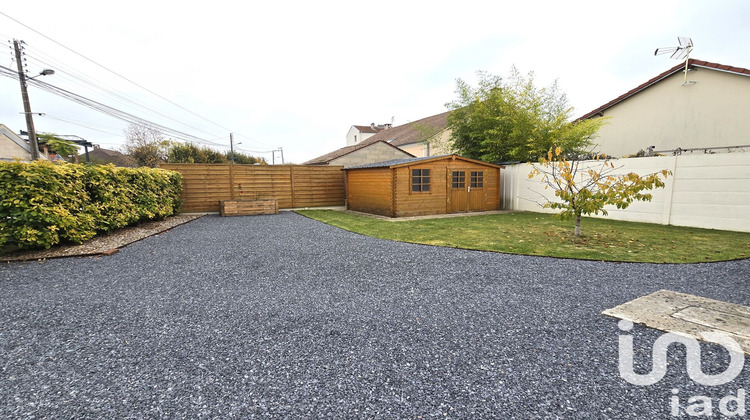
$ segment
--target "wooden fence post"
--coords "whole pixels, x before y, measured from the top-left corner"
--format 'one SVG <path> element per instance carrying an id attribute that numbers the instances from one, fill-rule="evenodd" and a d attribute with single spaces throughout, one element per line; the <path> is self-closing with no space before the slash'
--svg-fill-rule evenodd
<path id="1" fill-rule="evenodd" d="M 296 208 L 295 199 L 295 195 L 296 195 L 295 191 L 294 172 L 294 165 L 289 165 L 290 173 L 291 194 L 291 204 L 292 208 Z"/>
<path id="2" fill-rule="evenodd" d="M 232 200 L 236 199 L 235 195 L 234 182 L 234 166 L 231 162 L 229 165 L 229 175 L 230 191 L 230 195 Z"/>

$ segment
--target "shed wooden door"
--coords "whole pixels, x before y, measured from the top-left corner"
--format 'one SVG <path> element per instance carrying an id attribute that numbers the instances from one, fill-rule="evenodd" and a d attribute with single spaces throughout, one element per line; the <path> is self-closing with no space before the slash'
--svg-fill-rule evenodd
<path id="1" fill-rule="evenodd" d="M 448 173 L 448 184 L 450 192 L 449 197 L 450 197 L 449 210 L 450 213 L 461 212 L 468 211 L 468 193 L 466 181 L 466 170 L 454 170 L 449 172 Z"/>
<path id="2" fill-rule="evenodd" d="M 457 212 L 484 211 L 485 192 L 484 185 L 484 171 L 479 171 L 467 169 L 454 170 L 449 172 L 448 184 L 450 192 L 449 212 L 453 213 Z"/>
<path id="3" fill-rule="evenodd" d="M 468 202 L 468 207 L 467 211 L 483 211 L 484 209 L 485 196 L 484 181 L 484 171 L 480 170 L 474 170 L 466 172 L 468 176 L 467 182 Z"/>

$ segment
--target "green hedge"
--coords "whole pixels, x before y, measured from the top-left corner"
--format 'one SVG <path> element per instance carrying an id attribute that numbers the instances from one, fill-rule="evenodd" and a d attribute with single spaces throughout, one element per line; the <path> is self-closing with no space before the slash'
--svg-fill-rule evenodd
<path id="1" fill-rule="evenodd" d="M 181 203 L 180 194 L 182 187 L 180 174 L 172 171 L 148 168 L 122 168 L 106 165 L 57 164 L 45 161 L 37 161 L 32 163 L 12 162 L 0 162 L 0 247 L 8 245 L 23 248 L 48 248 L 60 242 L 80 243 L 91 238 L 100 232 L 106 232 L 144 221 L 162 219 L 178 212 Z"/>

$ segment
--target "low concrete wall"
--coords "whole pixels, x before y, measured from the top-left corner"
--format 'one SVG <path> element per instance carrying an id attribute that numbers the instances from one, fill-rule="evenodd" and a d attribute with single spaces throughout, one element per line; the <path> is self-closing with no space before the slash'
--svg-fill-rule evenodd
<path id="1" fill-rule="evenodd" d="M 653 199 L 649 202 L 636 202 L 623 211 L 611 206 L 606 208 L 611 219 L 737 231 L 750 232 L 750 153 L 740 153 L 620 159 L 612 161 L 618 169 L 616 174 L 635 172 L 642 175 L 668 169 L 674 173 L 667 179 L 665 188 L 652 191 Z M 539 206 L 549 198 L 555 198 L 552 189 L 545 190 L 540 177 L 528 179 L 532 167 L 528 164 L 507 165 L 502 171 L 503 209 L 544 212 L 556 212 Z M 596 165 L 592 160 L 584 164 Z"/>

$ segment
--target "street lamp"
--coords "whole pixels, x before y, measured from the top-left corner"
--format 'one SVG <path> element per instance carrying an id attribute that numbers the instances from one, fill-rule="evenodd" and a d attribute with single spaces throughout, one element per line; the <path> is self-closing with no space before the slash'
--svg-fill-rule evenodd
<path id="1" fill-rule="evenodd" d="M 28 78 L 27 80 L 30 80 L 40 76 L 53 75 L 55 74 L 55 71 L 51 69 L 43 69 L 39 74 L 39 75 Z"/>
<path id="2" fill-rule="evenodd" d="M 25 117 L 26 119 L 31 159 L 33 161 L 39 159 L 38 146 L 33 121 L 27 89 L 26 82 L 27 78 L 23 69 L 22 59 L 20 46 L 18 40 L 13 40 L 14 47 L 22 96 Z M 44 69 L 39 75 L 28 78 L 29 80 L 41 76 L 51 75 L 55 73 L 54 70 L 48 69 Z"/>

